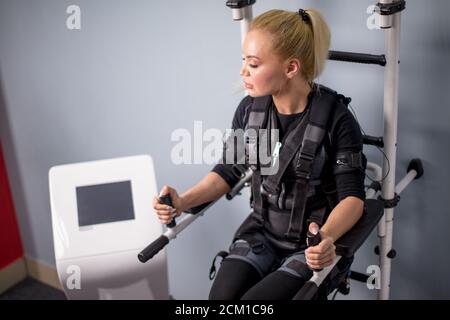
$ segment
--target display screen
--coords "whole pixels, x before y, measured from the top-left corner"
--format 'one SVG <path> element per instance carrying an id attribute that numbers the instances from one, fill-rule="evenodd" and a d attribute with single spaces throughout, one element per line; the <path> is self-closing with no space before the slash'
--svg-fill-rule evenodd
<path id="1" fill-rule="evenodd" d="M 78 212 L 78 222 L 80 227 L 98 224 L 121 221 L 135 219 L 133 204 L 131 185 L 131 181 L 124 181 L 122 182 L 118 182 L 78 187 L 76 189 L 76 193 Z"/>

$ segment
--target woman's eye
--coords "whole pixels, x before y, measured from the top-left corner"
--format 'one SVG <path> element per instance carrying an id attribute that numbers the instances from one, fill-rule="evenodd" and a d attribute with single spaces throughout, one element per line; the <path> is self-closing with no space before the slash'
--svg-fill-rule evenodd
<path id="1" fill-rule="evenodd" d="M 249 67 L 253 68 L 257 68 L 258 66 L 259 65 L 252 64 L 248 64 Z M 245 58 L 242 58 L 243 61 L 245 61 Z"/>

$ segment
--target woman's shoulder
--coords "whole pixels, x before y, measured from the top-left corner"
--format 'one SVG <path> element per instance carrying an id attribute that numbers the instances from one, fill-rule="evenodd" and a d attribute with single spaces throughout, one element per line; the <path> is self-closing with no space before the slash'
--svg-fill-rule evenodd
<path id="1" fill-rule="evenodd" d="M 358 122 L 356 118 L 349 108 L 349 104 L 351 99 L 339 92 L 330 88 L 320 85 L 320 91 L 326 94 L 330 94 L 335 96 L 335 101 L 330 116 L 328 129 L 332 145 L 335 144 L 342 146 L 349 144 L 345 147 L 353 148 L 351 147 L 359 147 L 362 142 L 362 133 Z"/>
<path id="2" fill-rule="evenodd" d="M 248 95 L 247 94 L 240 102 L 235 112 L 233 122 L 233 127 L 236 128 L 244 128 L 246 123 L 248 120 L 249 111 L 252 104 L 253 104 L 254 98 Z"/>
<path id="3" fill-rule="evenodd" d="M 331 126 L 329 132 L 332 145 L 337 145 L 341 148 L 350 149 L 358 149 L 358 150 L 362 148 L 362 134 L 360 126 L 354 115 L 350 112 L 349 108 L 345 105 L 337 104 L 334 111 L 334 115 L 331 122 Z"/>
<path id="4" fill-rule="evenodd" d="M 254 97 L 249 96 L 251 95 L 246 95 L 240 102 L 237 108 L 237 110 L 244 110 L 248 108 L 252 105 L 254 101 Z"/>
<path id="5" fill-rule="evenodd" d="M 329 101 L 333 101 L 332 111 L 331 117 L 333 118 L 333 122 L 337 122 L 339 120 L 343 117 L 352 117 L 352 114 L 349 109 L 348 106 L 351 99 L 346 96 L 340 92 L 328 87 L 321 84 L 314 88 L 317 88 L 316 94 L 323 95 L 327 95 L 331 96 Z"/>

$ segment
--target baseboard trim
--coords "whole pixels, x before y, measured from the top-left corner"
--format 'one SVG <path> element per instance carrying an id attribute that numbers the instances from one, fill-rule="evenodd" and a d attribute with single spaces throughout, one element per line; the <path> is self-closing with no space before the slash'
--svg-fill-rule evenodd
<path id="1" fill-rule="evenodd" d="M 27 275 L 27 271 L 24 258 L 22 257 L 13 262 L 1 270 L 0 271 L 0 294 L 1 294 L 18 283 L 25 279 Z"/>
<path id="2" fill-rule="evenodd" d="M 56 269 L 42 262 L 27 256 L 25 256 L 25 262 L 27 271 L 29 276 L 37 280 L 54 288 L 62 291 L 62 287 L 61 287 Z"/>

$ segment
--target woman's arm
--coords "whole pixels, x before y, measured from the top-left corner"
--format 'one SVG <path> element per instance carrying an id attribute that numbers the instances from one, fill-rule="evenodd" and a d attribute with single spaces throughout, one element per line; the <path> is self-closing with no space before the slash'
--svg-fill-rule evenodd
<path id="1" fill-rule="evenodd" d="M 353 227 L 363 214 L 363 210 L 364 202 L 360 199 L 356 197 L 352 196 L 348 196 L 339 202 L 330 214 L 326 222 L 321 229 L 322 236 L 327 237 L 331 237 L 332 241 L 334 242 Z"/>
<path id="2" fill-rule="evenodd" d="M 321 269 L 331 264 L 336 256 L 334 242 L 353 227 L 363 214 L 363 210 L 364 202 L 359 198 L 352 196 L 348 196 L 339 202 L 330 214 L 326 222 L 320 230 L 322 241 L 316 246 L 311 247 L 305 250 L 305 255 L 308 265 L 313 269 Z"/>
<path id="3" fill-rule="evenodd" d="M 230 187 L 221 176 L 214 172 L 209 172 L 203 179 L 194 186 L 179 196 L 182 200 L 182 211 L 189 209 L 208 202 L 213 201 L 219 198 L 225 194 L 230 191 Z"/>
<path id="4" fill-rule="evenodd" d="M 308 248 L 305 252 L 306 259 L 309 266 L 313 269 L 321 269 L 331 264 L 336 255 L 335 250 L 336 248 L 334 244 L 337 240 L 354 226 L 362 216 L 364 208 L 364 201 L 360 198 L 356 196 L 346 196 L 337 204 L 328 217 L 320 232 L 322 240 L 318 245 Z M 308 227 L 311 232 L 315 233 L 319 232 L 319 228 L 315 223 L 311 223 Z"/>
<path id="5" fill-rule="evenodd" d="M 179 196 L 176 190 L 168 186 L 164 186 L 160 192 L 160 196 L 169 194 L 170 195 L 173 207 L 160 203 L 158 197 L 153 197 L 153 206 L 158 217 L 161 223 L 166 224 L 170 222 L 174 217 L 178 216 L 183 212 L 193 207 L 215 200 L 230 191 L 230 187 L 220 175 L 214 172 L 209 172 L 202 180 Z"/>

